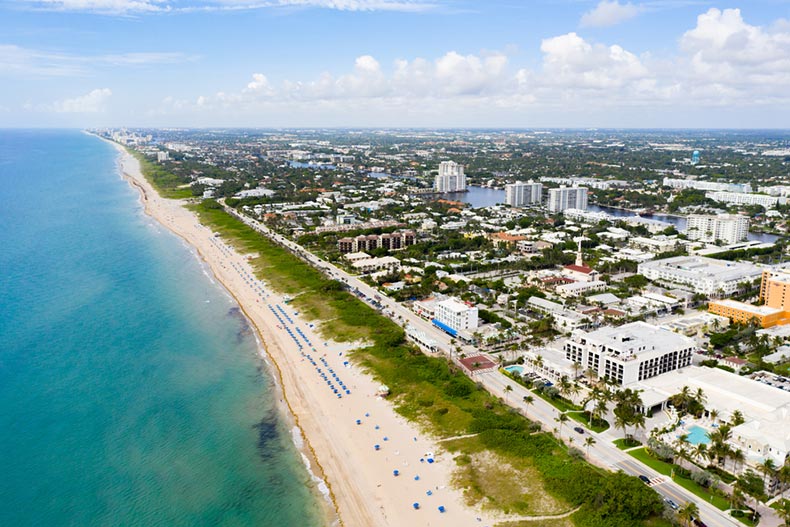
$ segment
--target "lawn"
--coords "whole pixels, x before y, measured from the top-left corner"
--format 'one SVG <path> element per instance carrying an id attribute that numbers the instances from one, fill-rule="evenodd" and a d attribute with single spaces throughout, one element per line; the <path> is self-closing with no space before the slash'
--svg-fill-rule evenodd
<path id="1" fill-rule="evenodd" d="M 539 389 L 536 388 L 531 391 L 562 412 L 575 411 L 582 411 L 582 408 L 560 397 L 552 398 L 546 395 Z"/>
<path id="2" fill-rule="evenodd" d="M 621 438 L 613 441 L 617 448 L 621 450 L 625 450 L 631 448 L 641 445 L 639 441 L 632 439 Z"/>
<path id="3" fill-rule="evenodd" d="M 701 498 L 711 503 L 721 510 L 726 510 L 730 508 L 729 502 L 723 497 L 718 494 L 714 494 L 690 479 L 676 475 L 673 479 L 679 485 Z M 627 452 L 627 453 L 651 468 L 664 475 L 671 476 L 674 466 L 673 464 L 662 461 L 648 454 L 645 448 L 635 449 Z"/>
<path id="4" fill-rule="evenodd" d="M 605 431 L 609 428 L 609 423 L 604 420 L 596 420 L 593 426 L 589 421 L 589 412 L 573 411 L 569 411 L 565 414 L 572 419 L 578 422 L 586 425 L 591 430 L 598 433 Z"/>

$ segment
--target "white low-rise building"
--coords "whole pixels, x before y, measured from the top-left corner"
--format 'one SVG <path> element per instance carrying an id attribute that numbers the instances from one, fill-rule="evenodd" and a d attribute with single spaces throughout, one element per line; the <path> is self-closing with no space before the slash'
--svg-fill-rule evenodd
<path id="1" fill-rule="evenodd" d="M 452 334 L 464 331 L 474 331 L 478 326 L 478 308 L 460 301 L 453 298 L 450 298 L 436 303 L 434 311 L 434 316 L 433 323 L 442 329 Z"/>
<path id="2" fill-rule="evenodd" d="M 606 378 L 621 386 L 628 385 L 690 365 L 696 345 L 692 339 L 644 322 L 635 322 L 618 327 L 607 327 L 591 332 L 575 331 L 564 347 L 567 359 L 595 372 L 598 378 Z"/>
<path id="3" fill-rule="evenodd" d="M 556 289 L 557 294 L 563 297 L 574 297 L 594 292 L 604 292 L 607 286 L 606 282 L 598 280 L 592 281 L 584 281 L 574 282 L 557 286 Z"/>
<path id="4" fill-rule="evenodd" d="M 711 297 L 729 296 L 744 289 L 744 283 L 749 283 L 761 277 L 763 269 L 750 263 L 726 261 L 698 256 L 680 256 L 655 261 L 640 263 L 638 267 L 638 272 L 650 280 L 664 283 Z"/>
<path id="5" fill-rule="evenodd" d="M 787 203 L 787 198 L 781 197 L 777 197 L 759 194 L 738 193 L 728 192 L 707 192 L 705 197 L 715 201 L 740 205 L 760 205 L 767 209 L 772 208 L 779 204 L 783 205 Z"/>

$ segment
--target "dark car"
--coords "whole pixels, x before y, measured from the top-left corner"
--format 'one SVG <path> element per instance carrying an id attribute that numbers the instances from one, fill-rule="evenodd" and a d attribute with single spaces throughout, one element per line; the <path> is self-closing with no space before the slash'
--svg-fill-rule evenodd
<path id="1" fill-rule="evenodd" d="M 581 427 L 578 426 L 573 428 L 574 431 L 580 434 L 584 434 L 584 429 Z"/>
<path id="2" fill-rule="evenodd" d="M 693 521 L 693 524 L 697 527 L 707 527 L 707 525 L 701 520 L 699 518 L 695 518 Z"/>
<path id="3" fill-rule="evenodd" d="M 644 475 L 638 475 L 639 479 L 643 481 L 644 483 L 649 484 L 651 479 Z"/>

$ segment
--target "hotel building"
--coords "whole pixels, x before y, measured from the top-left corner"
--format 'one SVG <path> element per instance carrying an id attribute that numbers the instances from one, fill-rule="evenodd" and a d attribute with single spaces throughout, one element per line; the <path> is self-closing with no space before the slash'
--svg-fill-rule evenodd
<path id="1" fill-rule="evenodd" d="M 607 327 L 591 332 L 576 330 L 565 344 L 564 349 L 566 359 L 582 365 L 582 369 L 589 369 L 595 372 L 598 378 L 606 378 L 615 383 L 622 386 L 628 385 L 675 370 L 689 366 L 692 360 L 692 354 L 696 348 L 694 340 L 666 329 L 642 322 L 636 322 L 617 327 Z"/>

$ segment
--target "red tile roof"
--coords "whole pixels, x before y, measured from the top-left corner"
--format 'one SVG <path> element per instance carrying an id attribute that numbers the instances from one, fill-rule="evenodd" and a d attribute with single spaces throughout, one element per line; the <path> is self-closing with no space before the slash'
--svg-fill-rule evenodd
<path id="1" fill-rule="evenodd" d="M 580 272 L 586 274 L 590 274 L 593 270 L 592 268 L 585 265 L 581 266 L 580 266 L 573 264 L 572 265 L 568 265 L 563 268 L 565 269 L 578 272 Z"/>

